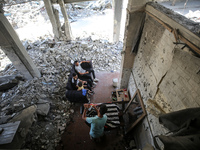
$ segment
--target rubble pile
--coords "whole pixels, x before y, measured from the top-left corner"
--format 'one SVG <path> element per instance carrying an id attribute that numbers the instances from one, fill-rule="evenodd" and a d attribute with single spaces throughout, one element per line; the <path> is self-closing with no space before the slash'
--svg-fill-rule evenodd
<path id="1" fill-rule="evenodd" d="M 200 24 L 200 11 L 199 10 L 195 11 L 194 11 L 189 10 L 189 13 L 188 13 L 184 16 L 191 20 L 195 22 L 199 22 Z"/>
<path id="2" fill-rule="evenodd" d="M 43 1 L 32 1 L 32 2 L 21 4 L 13 5 L 9 6 L 5 6 L 4 9 L 4 14 L 7 18 L 13 27 L 14 28 L 16 29 L 21 28 L 31 23 L 41 22 L 45 22 L 49 21 L 45 11 L 44 11 L 45 9 Z"/>
<path id="3" fill-rule="evenodd" d="M 87 2 L 81 2 L 83 3 L 76 3 L 70 4 L 66 4 L 67 11 L 69 20 L 70 23 L 75 22 L 79 19 L 84 18 L 95 15 L 99 15 L 103 14 L 103 11 L 99 11 L 98 9 L 98 11 L 93 9 L 90 9 L 90 7 L 88 7 L 90 3 L 85 4 L 83 4 Z M 57 9 L 60 9 L 58 6 Z"/>
<path id="4" fill-rule="evenodd" d="M 94 69 L 96 72 L 103 71 L 119 71 L 120 67 L 121 58 L 122 42 L 121 42 L 114 44 L 109 43 L 107 40 L 93 40 L 92 37 L 87 37 L 89 38 L 83 39 L 78 38 L 74 41 L 68 42 L 57 42 L 57 43 L 54 48 L 50 48 L 48 42 L 45 43 L 39 46 L 34 46 L 34 50 L 30 50 L 28 51 L 34 62 L 38 67 L 43 75 L 46 74 L 52 74 L 54 71 L 53 75 L 54 74 L 66 73 L 63 71 L 70 70 L 71 65 L 70 67 L 69 63 L 73 63 L 73 61 L 78 60 L 91 60 L 93 63 Z M 47 78 L 46 77 L 44 82 L 49 82 L 51 77 Z M 37 42 L 33 44 L 34 45 L 37 45 Z M 39 56 L 40 60 L 37 60 Z"/>
<path id="5" fill-rule="evenodd" d="M 120 71 L 121 53 L 123 45 L 122 42 L 112 44 L 103 39 L 99 40 L 95 35 L 84 39 L 76 38 L 76 40 L 70 42 L 50 40 L 52 37 L 50 33 L 49 34 L 41 35 L 37 41 L 38 37 L 21 39 L 24 46 L 34 63 L 41 73 L 41 77 L 30 80 L 23 80 L 19 78 L 23 75 L 17 70 L 15 68 L 6 56 L 3 51 L 0 50 L 0 76 L 7 76 L 1 80 L 0 84 L 5 88 L 0 91 L 0 124 L 8 123 L 24 117 L 21 112 L 26 112 L 31 110 L 30 114 L 37 117 L 29 120 L 29 124 L 26 124 L 26 119 L 22 119 L 23 125 L 27 128 L 19 126 L 19 138 L 22 134 L 25 142 L 17 143 L 21 148 L 28 149 L 54 149 L 59 142 L 62 134 L 72 118 L 74 111 L 71 106 L 74 105 L 68 101 L 65 96 L 66 88 L 65 88 L 72 65 L 75 60 L 91 60 L 96 73 L 100 71 L 110 71 L 108 72 Z M 43 1 L 33 1 L 22 4 L 17 4 L 26 1 L 14 1 L 5 1 L 8 3 L 4 7 L 4 14 L 15 29 L 23 28 L 28 25 L 37 26 L 40 24 L 50 23 L 49 19 L 45 10 Z M 93 2 L 75 3 L 66 5 L 67 11 L 71 22 L 75 21 L 81 18 L 96 14 L 103 14 L 104 8 L 111 8 L 111 0 L 104 1 L 100 0 Z M 55 8 L 59 10 L 61 19 L 62 21 L 63 17 L 58 4 L 54 4 Z"/>
<path id="6" fill-rule="evenodd" d="M 20 3 L 24 2 L 11 1 L 7 1 L 6 4 L 3 9 L 5 10 L 4 14 L 15 29 L 21 28 L 31 23 L 35 23 L 40 22 L 50 23 L 48 16 L 45 9 L 44 2 L 42 1 L 31 1 L 26 3 L 20 4 Z M 100 1 L 90 2 L 86 2 L 66 4 L 66 8 L 70 22 L 74 22 L 78 19 L 94 15 L 97 15 L 102 14 L 103 10 L 112 8 L 112 1 L 110 0 L 98 0 Z M 64 19 L 62 13 L 58 4 L 54 3 L 54 7 L 59 11 L 60 18 L 63 23 Z"/>
<path id="7" fill-rule="evenodd" d="M 41 73 L 41 77 L 26 81 L 20 80 L 17 85 L 13 88 L 3 92 L 0 92 L 1 99 L 0 108 L 0 122 L 5 123 L 16 116 L 17 116 L 20 111 L 33 105 L 37 105 L 37 117 L 36 121 L 29 130 L 29 131 L 26 137 L 26 143 L 22 148 L 37 149 L 54 149 L 60 140 L 61 136 L 71 119 L 71 115 L 75 112 L 71 108 L 72 104 L 65 97 L 66 88 L 65 88 L 72 65 L 75 60 L 92 60 L 94 68 L 96 72 L 101 71 L 119 71 L 120 67 L 122 44 L 121 42 L 113 44 L 110 43 L 106 40 L 95 40 L 93 41 L 91 37 L 84 39 L 77 38 L 75 41 L 67 42 L 57 42 L 48 39 L 34 42 L 29 41 L 27 50 L 30 56 Z M 21 74 L 10 64 L 5 70 L 0 72 L 0 76 L 9 75 L 16 75 Z"/>

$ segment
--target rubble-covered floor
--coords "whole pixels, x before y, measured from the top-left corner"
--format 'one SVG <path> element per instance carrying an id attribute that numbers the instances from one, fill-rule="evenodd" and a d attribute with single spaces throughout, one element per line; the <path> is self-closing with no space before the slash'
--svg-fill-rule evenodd
<path id="1" fill-rule="evenodd" d="M 54 43 L 51 32 L 45 33 L 49 28 L 47 30 L 46 24 L 50 25 L 42 0 L 39 2 L 32 2 L 23 4 L 4 7 L 5 11 L 5 15 L 15 29 L 25 31 L 25 37 L 21 38 L 22 35 L 20 31 L 19 37 L 31 58 L 38 69 L 41 73 L 42 77 L 29 80 L 22 81 L 14 78 L 10 80 L 6 80 L 5 84 L 15 83 L 15 87 L 5 91 L 0 92 L 1 101 L 0 102 L 0 124 L 3 124 L 17 120 L 19 117 L 23 120 L 17 133 L 17 137 L 22 138 L 20 142 L 14 142 L 18 147 L 13 148 L 32 149 L 44 149 L 53 150 L 59 143 L 66 127 L 68 128 L 68 126 L 72 119 L 75 120 L 74 116 L 80 115 L 78 106 L 68 101 L 65 96 L 66 87 L 72 64 L 74 60 L 91 60 L 96 73 L 99 78 L 99 73 L 104 76 L 95 89 L 96 94 L 93 97 L 92 102 L 100 102 L 98 98 L 101 98 L 101 102 L 111 101 L 110 96 L 112 89 L 112 78 L 119 76 L 120 65 L 121 61 L 121 52 L 123 48 L 122 42 L 114 43 L 110 43 L 107 36 L 99 35 L 97 31 L 90 35 L 81 32 L 77 38 L 69 42 L 61 41 L 57 41 Z M 23 76 L 13 65 L 6 56 L 6 54 L 0 49 L 0 76 L 18 75 Z M 89 10 L 78 8 L 74 10 L 69 6 L 68 10 L 70 15 L 77 23 L 80 18 L 96 14 L 106 15 L 107 10 L 95 10 L 92 8 Z M 24 115 L 33 116 L 27 125 Z M 41 105 L 48 110 L 44 112 L 39 109 Z M 89 137 L 89 129 L 88 127 L 85 136 Z M 46 26 L 41 30 L 39 29 L 39 25 Z M 25 28 L 26 26 L 30 32 L 26 32 Z M 108 79 L 110 82 L 110 87 L 107 83 Z M 25 112 L 23 115 L 19 114 L 23 111 Z M 100 96 L 104 95 L 103 100 Z M 81 38 L 83 34 L 85 38 Z M 36 31 L 32 28 L 37 28 Z M 0 149 L 3 147 L 0 144 Z M 10 144 L 12 148 L 13 143 Z"/>
<path id="2" fill-rule="evenodd" d="M 160 4 L 178 13 L 195 22 L 196 22 L 200 23 L 200 9 L 199 11 L 200 5 L 200 1 L 198 0 L 194 0 L 190 1 L 185 1 L 179 2 L 178 0 L 175 4 L 175 6 L 172 6 L 172 1 L 168 1 L 162 2 Z"/>
<path id="3" fill-rule="evenodd" d="M 84 120 L 82 120 L 80 112 L 80 108 L 81 104 L 76 104 L 74 107 L 75 113 L 74 111 L 73 119 L 70 123 L 68 127 L 67 126 L 64 135 L 63 133 L 62 139 L 60 144 L 57 148 L 57 150 L 62 150 L 60 149 L 67 150 L 71 150 L 78 149 L 76 150 L 83 149 L 91 150 L 106 149 L 112 149 L 121 150 L 125 149 L 125 144 L 123 140 L 122 139 L 122 130 L 118 129 L 115 129 L 110 131 L 106 131 L 105 134 L 106 135 L 104 141 L 99 142 L 95 142 L 90 139 L 89 134 L 89 127 L 85 124 Z M 112 102 L 111 99 L 111 92 L 116 89 L 112 87 L 112 79 L 115 78 L 119 78 L 120 73 L 118 72 L 113 73 L 109 72 L 100 72 L 98 73 L 97 74 L 97 78 L 100 79 L 100 80 L 95 89 L 94 88 L 95 94 L 91 99 L 91 103 L 101 103 Z"/>
<path id="4" fill-rule="evenodd" d="M 40 78 L 34 78 L 33 80 L 25 81 L 18 81 L 16 86 L 9 90 L 0 92 L 1 101 L 0 108 L 0 120 L 2 124 L 13 120 L 9 120 L 18 115 L 21 110 L 26 110 L 30 105 L 38 106 L 42 103 L 47 103 L 47 109 L 50 106 L 49 114 L 45 115 L 45 114 L 34 110 L 32 113 L 36 114 L 36 118 L 31 122 L 32 124 L 31 128 L 27 129 L 25 135 L 27 133 L 25 145 L 22 145 L 23 148 L 36 149 L 46 149 L 53 150 L 60 140 L 60 138 L 65 128 L 69 123 L 72 118 L 71 115 L 75 111 L 71 108 L 72 104 L 65 97 L 66 86 L 72 65 L 74 60 L 92 60 L 96 74 L 103 71 L 110 72 L 115 72 L 119 71 L 121 58 L 122 44 L 121 42 L 113 44 L 110 43 L 106 40 L 97 40 L 93 41 L 90 37 L 85 39 L 76 39 L 76 41 L 66 42 L 59 42 L 55 43 L 54 47 L 50 48 L 51 40 L 37 41 L 30 44 L 32 48 L 28 50 L 28 53 L 33 60 L 35 64 L 40 71 L 42 75 Z M 16 70 L 12 64 L 9 64 L 4 70 L 0 71 L 0 76 L 15 75 L 20 74 L 20 72 Z M 4 53 L 2 53 L 2 62 L 5 58 Z M 104 83 L 100 81 L 97 87 Z M 107 80 L 105 76 L 105 83 Z M 100 93 L 97 90 L 96 93 Z M 19 127 L 23 129 L 25 127 Z"/>

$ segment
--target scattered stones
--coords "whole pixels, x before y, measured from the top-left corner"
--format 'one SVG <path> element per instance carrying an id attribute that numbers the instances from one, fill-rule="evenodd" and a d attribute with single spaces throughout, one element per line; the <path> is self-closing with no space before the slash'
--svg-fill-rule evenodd
<path id="1" fill-rule="evenodd" d="M 75 60 L 91 60 L 97 74 L 100 71 L 120 71 L 121 53 L 123 46 L 122 42 L 112 44 L 103 39 L 99 40 L 94 34 L 93 36 L 83 39 L 78 38 L 69 42 L 51 40 L 51 36 L 43 36 L 36 40 L 35 39 L 23 40 L 22 42 L 27 50 L 34 63 L 41 73 L 41 77 L 26 81 L 20 80 L 18 82 L 15 86 L 8 90 L 0 93 L 1 100 L 0 101 L 0 123 L 5 123 L 12 119 L 16 119 L 18 113 L 30 107 L 36 109 L 35 116 L 31 118 L 29 125 L 30 127 L 25 130 L 21 129 L 20 136 L 26 139 L 25 142 L 21 148 L 26 149 L 50 149 L 48 150 L 54 149 L 61 139 L 61 135 L 71 120 L 71 115 L 75 111 L 71 108 L 72 104 L 65 98 L 66 84 L 68 80 L 68 76 L 70 73 L 71 67 Z M 36 21 L 38 14 L 43 14 L 44 10 L 43 3 L 41 0 L 40 2 L 35 2 L 25 3 L 24 6 L 20 5 L 16 5 L 5 7 L 5 14 L 11 13 L 7 17 L 11 23 L 16 28 L 23 27 L 28 21 L 18 21 L 27 18 L 26 19 L 31 22 Z M 6 55 L 0 49 L 0 58 L 1 62 L 0 67 L 1 67 L 0 76 L 11 76 L 22 75 L 19 71 L 15 69 L 11 62 L 8 63 Z M 77 13 L 81 14 L 76 8 L 74 13 L 69 12 L 72 16 Z M 18 11 L 22 7 L 27 7 L 26 11 Z M 93 9 L 87 14 L 89 15 L 94 14 Z M 94 12 L 98 13 L 100 12 L 96 11 Z M 16 16 L 19 16 L 18 20 Z M 2 68 L 6 68 L 3 71 Z"/>
<path id="2" fill-rule="evenodd" d="M 36 149 L 40 149 L 43 145 L 46 149 L 50 144 L 54 149 L 60 140 L 61 135 L 64 131 L 65 128 L 69 123 L 71 119 L 71 114 L 75 113 L 71 106 L 72 104 L 66 99 L 65 95 L 66 89 L 66 85 L 71 68 L 72 64 L 75 60 L 92 60 L 94 68 L 96 72 L 103 71 L 103 70 L 108 71 L 114 70 L 119 71 L 120 67 L 122 44 L 121 42 L 112 44 L 107 41 L 103 40 L 98 40 L 92 41 L 91 37 L 87 37 L 89 38 L 83 39 L 78 38 L 74 41 L 68 42 L 56 42 L 53 48 L 49 48 L 48 41 L 41 44 L 40 40 L 37 43 L 29 41 L 29 43 L 33 45 L 32 49 L 29 50 L 28 53 L 41 73 L 43 75 L 39 78 L 35 78 L 31 80 L 25 81 L 19 81 L 18 85 L 7 91 L 0 93 L 1 98 L 0 113 L 0 118 L 4 119 L 2 118 L 13 116 L 18 112 L 30 106 L 35 105 L 37 106 L 37 116 L 36 121 L 31 127 L 26 137 L 26 143 L 23 148 Z M 1 71 L 0 76 L 9 75 L 21 74 L 11 64 L 9 68 L 5 71 Z M 7 120 L 5 119 L 0 122 L 4 122 Z M 45 48 L 40 49 L 41 46 Z"/>
<path id="3" fill-rule="evenodd" d="M 14 76 L 4 76 L 0 77 L 0 91 L 4 91 L 14 87 L 15 86 L 19 83 L 19 80 L 23 80 L 22 81 L 25 79 L 21 76 L 17 75 L 12 75 Z"/>

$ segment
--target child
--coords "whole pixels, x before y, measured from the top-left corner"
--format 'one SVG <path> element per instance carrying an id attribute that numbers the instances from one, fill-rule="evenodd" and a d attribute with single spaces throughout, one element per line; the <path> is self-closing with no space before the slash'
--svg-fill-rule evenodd
<path id="1" fill-rule="evenodd" d="M 84 89 L 84 87 L 82 83 L 83 82 L 78 82 L 78 87 L 77 91 L 79 91 L 83 89 Z"/>
<path id="2" fill-rule="evenodd" d="M 82 82 L 80 82 L 78 83 L 78 87 L 77 91 L 84 90 L 85 90 Z M 93 95 L 95 93 L 92 91 L 88 90 L 88 94 Z"/>

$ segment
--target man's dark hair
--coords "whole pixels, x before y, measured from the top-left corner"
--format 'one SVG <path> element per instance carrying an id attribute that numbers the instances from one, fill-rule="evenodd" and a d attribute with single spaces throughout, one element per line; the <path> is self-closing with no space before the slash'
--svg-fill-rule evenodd
<path id="1" fill-rule="evenodd" d="M 107 108 L 105 104 L 101 104 L 103 105 L 100 105 L 100 114 L 103 115 L 107 112 Z"/>
<path id="2" fill-rule="evenodd" d="M 74 65 L 75 64 L 79 61 L 75 60 L 77 61 L 74 61 Z"/>
<path id="3" fill-rule="evenodd" d="M 74 77 L 78 74 L 75 73 L 73 73 L 73 77 Z"/>
<path id="4" fill-rule="evenodd" d="M 78 85 L 80 87 L 82 87 L 82 82 L 79 82 Z"/>

